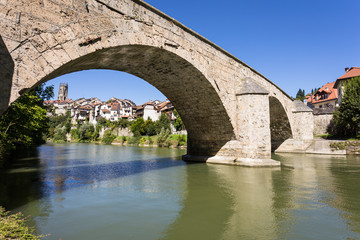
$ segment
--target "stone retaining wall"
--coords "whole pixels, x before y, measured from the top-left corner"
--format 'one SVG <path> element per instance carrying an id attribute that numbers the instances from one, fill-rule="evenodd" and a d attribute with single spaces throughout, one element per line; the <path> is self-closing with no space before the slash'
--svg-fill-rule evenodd
<path id="1" fill-rule="evenodd" d="M 328 134 L 327 129 L 328 127 L 331 123 L 333 118 L 333 114 L 331 113 L 329 114 L 325 114 L 315 115 L 314 113 L 314 135 L 323 135 Z"/>

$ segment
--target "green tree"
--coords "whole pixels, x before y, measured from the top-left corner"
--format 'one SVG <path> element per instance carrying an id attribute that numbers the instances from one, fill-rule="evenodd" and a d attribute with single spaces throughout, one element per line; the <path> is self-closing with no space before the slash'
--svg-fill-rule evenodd
<path id="1" fill-rule="evenodd" d="M 145 135 L 146 133 L 146 129 L 144 129 L 144 119 L 142 117 L 138 117 L 132 124 L 131 126 L 131 130 L 135 137 L 136 136 Z"/>
<path id="2" fill-rule="evenodd" d="M 95 134 L 95 129 L 93 125 L 87 122 L 80 126 L 78 130 L 79 130 L 79 140 L 83 142 L 88 142 L 93 140 L 94 132 Z"/>
<path id="3" fill-rule="evenodd" d="M 148 120 L 145 121 L 143 125 L 144 131 L 145 129 L 145 133 L 147 136 L 151 136 L 156 135 L 156 129 L 155 124 L 149 117 Z"/>
<path id="4" fill-rule="evenodd" d="M 299 89 L 296 95 L 296 98 L 294 99 L 302 101 L 305 99 L 305 90 Z"/>
<path id="5" fill-rule="evenodd" d="M 165 129 L 163 127 L 157 137 L 157 144 L 161 147 L 168 147 L 170 145 L 171 139 L 171 133 L 170 129 Z"/>
<path id="6" fill-rule="evenodd" d="M 66 133 L 69 133 L 71 129 L 71 119 L 70 112 L 68 112 L 64 115 L 58 115 L 50 117 L 49 118 L 48 126 L 49 126 L 48 136 L 46 137 L 51 138 L 55 137 L 54 136 L 54 132 L 57 127 L 61 127 L 65 126 L 65 129 Z"/>
<path id="7" fill-rule="evenodd" d="M 334 121 L 334 125 L 333 129 L 329 129 L 331 133 L 338 136 L 355 136 L 358 134 L 360 127 L 360 77 L 356 77 L 351 79 L 344 83 L 345 90 L 340 107 L 334 112 L 334 116 L 333 121 Z"/>
<path id="8" fill-rule="evenodd" d="M 122 128 L 125 128 L 130 126 L 131 125 L 129 121 L 126 119 L 124 119 L 120 118 L 118 122 L 119 122 L 119 125 L 118 126 Z"/>
<path id="9" fill-rule="evenodd" d="M 114 140 L 116 137 L 117 136 L 113 135 L 111 130 L 106 130 L 104 133 L 104 135 L 101 141 L 103 142 L 101 143 L 107 144 L 111 144 Z"/>
<path id="10" fill-rule="evenodd" d="M 107 126 L 107 121 L 104 117 L 100 117 L 97 121 L 97 123 L 98 125 Z"/>
<path id="11" fill-rule="evenodd" d="M 156 130 L 157 134 L 159 134 L 160 133 L 162 129 L 167 130 L 167 128 L 170 132 L 171 129 L 170 124 L 170 120 L 168 116 L 164 113 L 162 113 L 158 121 L 155 122 Z"/>
<path id="12" fill-rule="evenodd" d="M 48 118 L 46 115 L 47 111 L 45 106 L 43 105 L 43 101 L 53 97 L 53 86 L 45 87 L 42 84 L 34 89 L 20 96 L 7 110 L 0 118 L 0 159 L 5 155 L 9 154 L 17 148 L 28 148 L 43 143 L 48 130 Z"/>
<path id="13" fill-rule="evenodd" d="M 181 118 L 176 109 L 174 111 L 175 118 L 176 117 L 173 123 L 174 127 L 177 130 L 175 131 L 180 131 L 184 129 L 185 129 L 185 127 Z"/>
<path id="14" fill-rule="evenodd" d="M 72 140 L 79 141 L 80 137 L 79 130 L 77 129 L 72 129 L 70 130 L 71 138 Z"/>

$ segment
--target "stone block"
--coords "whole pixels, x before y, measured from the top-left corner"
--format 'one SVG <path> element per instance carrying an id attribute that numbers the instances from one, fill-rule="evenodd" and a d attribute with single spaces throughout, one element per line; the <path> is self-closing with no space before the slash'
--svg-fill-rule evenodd
<path id="1" fill-rule="evenodd" d="M 33 16 L 39 19 L 44 20 L 53 24 L 57 26 L 60 26 L 64 24 L 66 20 L 65 19 L 61 17 L 60 11 L 54 12 L 51 11 L 41 7 L 34 6 L 30 6 L 29 8 L 31 16 Z"/>
<path id="2" fill-rule="evenodd" d="M 45 50 L 49 49 L 48 45 L 46 43 L 40 36 L 41 35 L 36 35 L 30 39 L 31 44 L 41 53 L 47 51 Z"/>
<path id="3" fill-rule="evenodd" d="M 77 50 L 78 47 L 75 47 L 73 43 L 74 42 L 69 41 L 64 43 L 63 42 L 62 46 L 70 58 L 73 60 L 74 60 L 81 56 L 80 55 Z"/>
<path id="4" fill-rule="evenodd" d="M 60 61 L 59 61 L 58 57 L 54 51 L 52 50 L 54 49 L 48 49 L 48 50 L 42 53 L 42 56 L 51 67 L 51 68 L 56 69 L 62 66 L 62 62 Z"/>
<path id="5" fill-rule="evenodd" d="M 20 41 L 20 34 L 21 34 L 20 30 L 20 26 L 17 25 L 16 22 L 12 21 L 2 18 L 0 18 L 1 34 L 2 37 L 5 37 L 14 41 Z"/>
<path id="6" fill-rule="evenodd" d="M 34 64 L 35 64 L 40 67 L 40 68 L 44 73 L 49 74 L 55 69 L 50 65 L 52 64 L 49 64 L 43 56 L 40 56 L 36 59 Z"/>
<path id="7" fill-rule="evenodd" d="M 73 34 L 74 32 L 75 37 L 81 37 L 85 34 L 84 33 L 80 24 L 78 23 L 80 22 L 74 22 L 69 25 L 71 27 Z"/>
<path id="8" fill-rule="evenodd" d="M 40 36 L 46 43 L 49 47 L 50 48 L 52 48 L 59 44 L 52 33 L 44 32 L 46 33 L 41 33 Z"/>

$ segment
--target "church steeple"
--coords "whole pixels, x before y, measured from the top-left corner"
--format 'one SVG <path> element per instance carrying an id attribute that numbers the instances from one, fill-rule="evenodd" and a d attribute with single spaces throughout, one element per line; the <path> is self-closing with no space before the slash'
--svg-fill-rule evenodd
<path id="1" fill-rule="evenodd" d="M 68 99 L 68 84 L 66 83 L 60 83 L 58 96 L 58 100 L 59 100 L 63 101 Z"/>

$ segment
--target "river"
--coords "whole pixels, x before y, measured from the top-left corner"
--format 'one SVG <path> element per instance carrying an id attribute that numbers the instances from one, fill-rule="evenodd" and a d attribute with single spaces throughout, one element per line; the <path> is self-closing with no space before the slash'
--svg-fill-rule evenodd
<path id="1" fill-rule="evenodd" d="M 47 144 L 39 147 L 30 154 L 17 158 L 11 168 L 0 173 L 0 204 L 13 212 L 20 211 L 26 215 L 30 215 L 29 222 L 40 234 L 49 234 L 45 239 L 79 240 L 158 239 L 334 239 L 360 239 L 360 157 L 350 156 L 333 156 L 286 154 L 274 154 L 273 158 L 282 162 L 282 168 L 255 168 L 197 163 L 186 163 L 180 160 L 187 150 L 159 148 L 124 147 L 108 145 L 84 144 Z"/>

